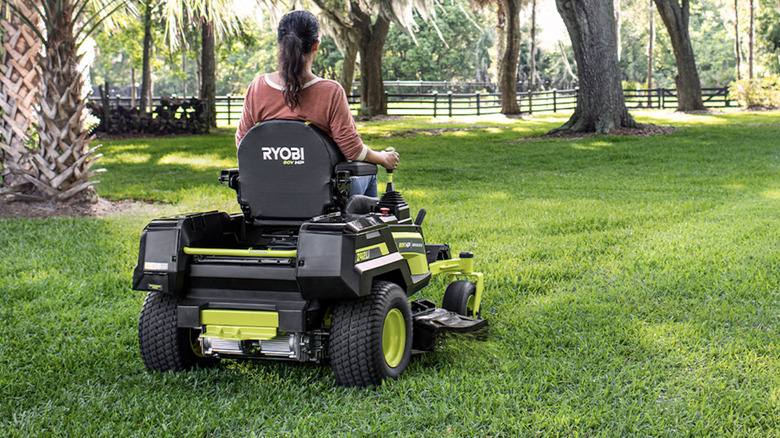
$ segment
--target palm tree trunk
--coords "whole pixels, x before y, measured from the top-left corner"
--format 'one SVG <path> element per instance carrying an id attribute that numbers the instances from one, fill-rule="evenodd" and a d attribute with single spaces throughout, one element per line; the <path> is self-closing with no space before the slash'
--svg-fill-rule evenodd
<path id="1" fill-rule="evenodd" d="M 90 181 L 90 178 L 105 169 L 90 171 L 92 164 L 103 155 L 94 153 L 98 147 L 90 148 L 89 143 L 94 138 L 84 127 L 85 118 L 89 113 L 82 92 L 84 81 L 78 65 L 81 59 L 73 32 L 73 3 L 64 2 L 61 15 L 50 21 L 51 25 L 46 30 L 45 55 L 41 60 L 41 76 L 40 107 L 38 111 L 38 132 L 41 144 L 31 152 L 36 172 L 34 176 L 24 175 L 25 179 L 33 184 L 45 197 L 57 200 L 66 200 L 85 190 L 91 193 L 92 200 L 96 199 L 96 192 L 90 187 L 100 181 Z"/>
<path id="2" fill-rule="evenodd" d="M 29 27 L 23 24 L 15 14 L 11 14 L 9 18 L 0 20 L 2 35 L 2 44 L 6 49 L 0 69 L 0 109 L 2 109 L 2 118 L 0 122 L 0 135 L 2 139 L 0 146 L 0 176 L 3 185 L 14 189 L 24 183 L 23 174 L 30 174 L 33 168 L 26 145 L 29 140 L 27 133 L 34 116 L 40 79 L 39 72 L 37 67 L 41 43 Z M 29 20 L 36 25 L 40 20 L 29 2 L 24 1 L 16 4 Z M 3 10 L 7 7 L 4 3 Z M 4 10 L 3 15 L 8 12 Z"/>

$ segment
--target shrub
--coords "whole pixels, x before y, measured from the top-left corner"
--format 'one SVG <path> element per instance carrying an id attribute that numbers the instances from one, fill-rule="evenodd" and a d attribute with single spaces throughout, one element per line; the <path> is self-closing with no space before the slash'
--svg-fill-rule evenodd
<path id="1" fill-rule="evenodd" d="M 748 79 L 732 82 L 729 88 L 729 99 L 735 100 L 742 106 L 748 108 L 755 108 L 759 107 L 770 108 L 780 107 L 780 76 L 773 75 L 760 78 Z"/>

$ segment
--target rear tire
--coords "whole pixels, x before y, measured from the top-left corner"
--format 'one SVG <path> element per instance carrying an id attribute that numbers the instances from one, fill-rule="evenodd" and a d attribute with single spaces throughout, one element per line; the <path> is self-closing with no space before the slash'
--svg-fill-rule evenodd
<path id="1" fill-rule="evenodd" d="M 177 322 L 177 299 L 171 295 L 157 292 L 149 292 L 144 302 L 139 322 L 139 344 L 141 356 L 144 364 L 149 370 L 164 372 L 186 370 L 197 366 L 204 367 L 215 366 L 219 359 L 203 357 L 198 342 L 198 330 L 179 328 Z"/>
<path id="2" fill-rule="evenodd" d="M 473 282 L 464 280 L 458 280 L 450 283 L 447 287 L 444 294 L 442 306 L 445 309 L 468 317 L 479 318 L 481 310 L 476 314 L 474 312 L 474 302 L 476 295 L 476 286 Z"/>
<path id="3" fill-rule="evenodd" d="M 379 384 L 386 379 L 397 379 L 409 364 L 412 344 L 412 320 L 410 304 L 403 290 L 396 284 L 383 281 L 374 282 L 371 295 L 355 300 L 343 301 L 334 307 L 329 345 L 331 365 L 338 383 L 344 386 L 370 386 Z"/>

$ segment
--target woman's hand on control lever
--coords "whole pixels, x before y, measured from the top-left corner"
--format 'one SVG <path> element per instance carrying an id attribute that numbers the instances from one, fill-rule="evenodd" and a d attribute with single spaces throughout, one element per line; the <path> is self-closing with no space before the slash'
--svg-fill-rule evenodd
<path id="1" fill-rule="evenodd" d="M 385 158 L 385 163 L 381 164 L 388 170 L 393 170 L 397 168 L 399 160 L 399 154 L 393 150 L 388 151 L 383 151 L 382 153 Z"/>
<path id="2" fill-rule="evenodd" d="M 393 150 L 378 152 L 369 149 L 364 161 L 380 165 L 391 171 L 397 168 L 399 160 L 399 154 Z"/>

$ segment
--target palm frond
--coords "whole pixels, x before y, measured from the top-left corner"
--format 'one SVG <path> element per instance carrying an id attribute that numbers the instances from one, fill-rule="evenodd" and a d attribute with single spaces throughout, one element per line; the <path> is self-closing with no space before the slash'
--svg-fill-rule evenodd
<path id="1" fill-rule="evenodd" d="M 90 0 L 94 2 L 97 1 L 103 3 L 103 7 L 99 8 L 97 12 L 85 20 L 84 24 L 78 32 L 74 36 L 77 40 L 78 47 L 82 45 L 90 35 L 104 23 L 112 17 L 115 12 L 123 8 L 127 9 L 133 14 L 135 7 L 130 0 L 110 0 L 106 1 L 102 0 Z M 79 11 L 83 14 L 84 9 Z"/>
<path id="2" fill-rule="evenodd" d="M 167 43 L 171 49 L 175 49 L 179 46 L 184 29 L 187 24 L 199 19 L 212 23 L 217 37 L 222 38 L 239 33 L 242 27 L 243 21 L 242 17 L 236 12 L 238 8 L 235 0 L 172 0 L 164 2 L 164 14 L 166 25 L 165 34 Z"/>

